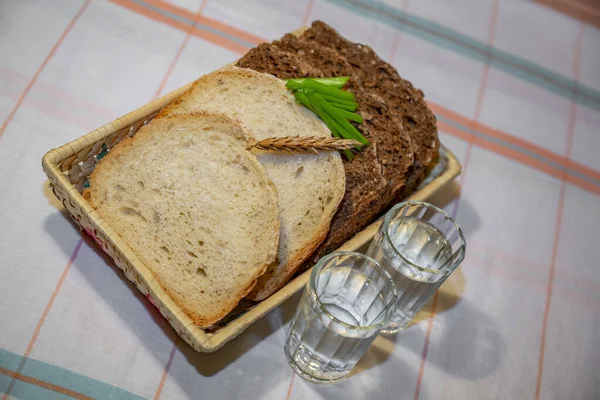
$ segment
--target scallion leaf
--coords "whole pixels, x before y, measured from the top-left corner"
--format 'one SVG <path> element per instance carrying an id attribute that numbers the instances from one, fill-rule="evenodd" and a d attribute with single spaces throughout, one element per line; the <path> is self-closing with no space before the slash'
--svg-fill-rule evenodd
<path id="1" fill-rule="evenodd" d="M 359 123 L 359 124 L 363 122 L 363 120 L 362 116 L 356 113 L 347 111 L 338 107 L 338 112 L 345 118 L 351 121 L 353 121 Z"/>
<path id="2" fill-rule="evenodd" d="M 297 101 L 313 112 L 313 113 L 318 115 L 318 114 L 314 107 L 313 107 L 305 93 L 301 92 L 295 92 L 294 95 Z"/>
<path id="3" fill-rule="evenodd" d="M 316 81 L 325 85 L 335 87 L 340 89 L 346 84 L 350 77 L 346 76 L 344 77 L 321 78 L 295 78 L 284 80 L 285 82 L 292 81 L 296 83 L 301 83 L 307 79 L 310 79 Z"/>
<path id="4" fill-rule="evenodd" d="M 354 112 L 358 107 L 359 106 L 355 103 L 353 103 L 353 105 L 342 104 L 331 101 L 329 103 L 336 108 L 344 110 L 351 112 Z"/>
<path id="5" fill-rule="evenodd" d="M 346 134 L 346 138 L 356 140 L 365 145 L 369 144 L 368 140 L 362 136 L 358 130 L 339 113 L 339 110 L 330 105 L 319 93 L 308 93 L 307 95 L 311 101 L 311 104 L 316 107 L 317 105 L 332 119 L 341 126 Z"/>
<path id="6" fill-rule="evenodd" d="M 286 87 L 293 91 L 296 101 L 316 114 L 327 126 L 335 137 L 355 140 L 364 145 L 368 145 L 369 141 L 348 121 L 353 121 L 359 123 L 363 122 L 362 116 L 353 112 L 357 109 L 358 105 L 354 94 L 340 89 L 348 80 L 348 77 L 339 77 L 335 78 L 306 78 L 290 79 L 286 80 Z M 351 150 L 344 150 L 343 153 L 349 160 L 353 160 L 354 154 Z"/>
<path id="7" fill-rule="evenodd" d="M 305 79 L 302 83 L 298 83 L 290 81 L 285 85 L 292 90 L 309 90 L 335 98 L 337 98 L 346 102 L 355 102 L 356 100 L 355 96 L 352 92 L 347 92 L 337 88 L 325 85 L 310 79 Z"/>
<path id="8" fill-rule="evenodd" d="M 344 100 L 338 97 L 336 97 L 324 94 L 321 94 L 322 97 L 329 102 L 333 103 L 349 105 L 350 106 L 357 106 L 357 105 L 356 101 Z"/>

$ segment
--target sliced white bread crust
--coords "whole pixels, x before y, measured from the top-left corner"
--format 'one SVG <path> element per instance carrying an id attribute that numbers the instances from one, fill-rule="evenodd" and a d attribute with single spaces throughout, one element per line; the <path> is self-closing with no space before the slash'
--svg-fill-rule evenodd
<path id="1" fill-rule="evenodd" d="M 265 167 L 268 175 L 278 189 L 281 229 L 277 264 L 267 270 L 248 297 L 252 300 L 259 301 L 269 296 L 283 286 L 326 237 L 331 221 L 345 192 L 345 173 L 339 152 L 324 152 L 316 155 L 295 155 L 284 153 L 259 154 L 258 159 Z M 189 90 L 162 110 L 156 118 L 198 110 L 221 112 L 240 120 L 258 140 L 273 137 L 296 136 L 312 136 L 331 137 L 330 131 L 312 112 L 297 104 L 293 96 L 285 87 L 284 82 L 271 75 L 236 67 L 207 74 L 197 80 Z"/>
<path id="2" fill-rule="evenodd" d="M 279 215 L 277 191 L 262 166 L 248 148 L 249 141 L 253 140 L 239 122 L 221 114 L 199 112 L 173 116 L 153 121 L 140 129 L 135 136 L 116 145 L 96 167 L 90 179 L 90 188 L 83 194 L 103 218 L 115 230 L 153 274 L 163 289 L 199 327 L 211 326 L 229 313 L 254 286 L 257 279 L 276 258 L 279 233 Z"/>

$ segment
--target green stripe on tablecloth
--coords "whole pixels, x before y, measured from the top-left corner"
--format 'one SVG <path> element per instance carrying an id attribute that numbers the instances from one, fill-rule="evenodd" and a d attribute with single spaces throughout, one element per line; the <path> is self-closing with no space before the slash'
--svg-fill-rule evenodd
<path id="1" fill-rule="evenodd" d="M 143 399 L 143 398 L 118 387 L 96 380 L 63 368 L 29 358 L 26 359 L 20 371 L 18 369 L 24 357 L 0 348 L 0 367 L 25 376 L 49 383 L 96 399 Z M 20 399 L 33 400 L 53 398 L 66 399 L 70 397 L 31 383 L 16 380 L 11 391 L 11 396 Z M 13 378 L 0 373 L 0 393 L 5 393 Z"/>
<path id="2" fill-rule="evenodd" d="M 521 58 L 502 50 L 497 49 L 437 23 L 406 12 L 376 0 L 325 0 L 328 2 L 347 9 L 363 16 L 373 19 L 444 48 L 460 54 L 468 58 L 484 63 L 489 62 L 494 67 L 518 78 L 544 88 L 556 94 L 570 99 L 595 110 L 600 110 L 600 92 L 576 82 L 526 59 Z"/>

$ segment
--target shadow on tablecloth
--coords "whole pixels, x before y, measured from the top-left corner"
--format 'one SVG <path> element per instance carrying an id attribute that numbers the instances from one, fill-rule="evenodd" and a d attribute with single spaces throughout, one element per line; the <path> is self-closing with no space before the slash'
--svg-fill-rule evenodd
<path id="1" fill-rule="evenodd" d="M 295 311 L 298 299 L 293 297 L 264 317 L 252 325 L 243 333 L 217 352 L 208 354 L 198 353 L 176 336 L 175 332 L 162 315 L 158 311 L 125 276 L 108 255 L 99 249 L 95 243 L 86 235 L 81 234 L 86 243 L 107 265 L 129 289 L 131 293 L 147 310 L 154 322 L 175 342 L 179 349 L 196 368 L 199 373 L 205 376 L 213 376 L 264 340 L 290 321 Z M 143 326 L 136 324 L 130 315 L 125 315 L 117 300 L 103 294 L 102 287 L 102 282 L 96 282 L 95 277 L 90 275 L 85 269 L 78 266 L 78 262 L 76 258 L 72 266 L 87 280 L 89 284 L 111 307 L 123 322 L 128 325 L 133 333 L 137 336 L 144 346 L 151 348 L 152 343 L 148 338 Z M 44 223 L 45 228 L 48 233 L 67 256 L 71 258 L 74 248 L 72 238 L 63 240 L 64 219 L 68 219 L 75 230 L 79 229 L 66 213 L 57 211 L 46 219 Z M 49 198 L 54 195 L 50 191 Z M 64 211 L 64 208 L 60 207 L 59 211 Z M 282 342 L 280 352 L 284 348 Z"/>

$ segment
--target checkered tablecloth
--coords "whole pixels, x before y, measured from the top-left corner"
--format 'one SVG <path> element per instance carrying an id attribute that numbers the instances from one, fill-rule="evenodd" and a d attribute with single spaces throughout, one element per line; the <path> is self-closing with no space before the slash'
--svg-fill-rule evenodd
<path id="1" fill-rule="evenodd" d="M 234 399 L 600 399 L 600 82 L 600 9 L 596 0 L 561 1 L 469 0 L 170 0 L 0 0 L 0 389 L 0 399 L 101 398 Z M 115 266 L 77 231 L 49 189 L 39 161 L 45 152 L 70 141 L 206 73 L 232 61 L 258 43 L 274 39 L 315 19 L 325 20 L 353 40 L 367 43 L 424 92 L 438 118 L 441 141 L 457 155 L 465 169 L 460 178 L 432 201 L 455 214 L 468 239 L 467 258 L 408 330 L 395 337 L 379 337 L 347 380 L 332 386 L 313 386 L 294 376 L 283 357 L 284 329 L 296 308 L 297 297 L 286 302 L 216 353 L 200 355 L 176 338 L 172 329 Z"/>

